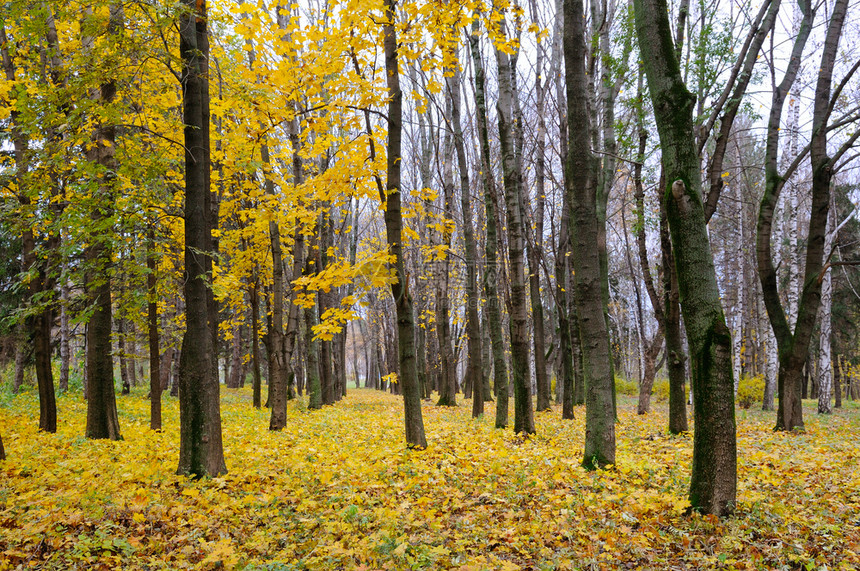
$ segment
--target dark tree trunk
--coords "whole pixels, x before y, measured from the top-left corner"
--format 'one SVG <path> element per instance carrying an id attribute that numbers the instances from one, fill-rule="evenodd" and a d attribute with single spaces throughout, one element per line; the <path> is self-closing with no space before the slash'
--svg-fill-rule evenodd
<path id="1" fill-rule="evenodd" d="M 460 180 L 461 207 L 463 219 L 463 234 L 466 270 L 466 329 L 468 341 L 468 359 L 464 385 L 470 385 L 473 390 L 472 416 L 476 418 L 483 414 L 482 365 L 482 344 L 481 325 L 478 312 L 480 301 L 477 278 L 477 245 L 474 234 L 471 191 L 468 173 L 468 166 L 461 124 L 460 109 L 460 89 L 461 79 L 458 64 L 453 77 L 447 84 L 452 92 L 452 119 Z"/>
<path id="2" fill-rule="evenodd" d="M 508 240 L 508 255 L 510 266 L 510 329 L 512 372 L 514 392 L 514 432 L 530 434 L 535 433 L 531 391 L 528 332 L 528 316 L 525 285 L 523 203 L 521 187 L 522 175 L 515 152 L 514 103 L 515 92 L 512 82 L 512 69 L 508 54 L 500 49 L 496 49 L 499 84 L 499 96 L 497 104 L 499 129 L 499 139 L 502 157 Z M 498 24 L 500 34 L 506 34 L 505 22 L 503 15 Z"/>
<path id="3" fill-rule="evenodd" d="M 665 0 L 635 0 L 636 29 L 655 112 L 667 181 L 666 196 L 668 217 L 679 284 L 680 302 L 684 313 L 693 371 L 692 379 L 696 425 L 694 434 L 692 474 L 689 498 L 692 509 L 721 516 L 733 513 L 736 503 L 737 474 L 735 413 L 730 331 L 725 323 L 707 231 L 701 194 L 701 175 L 692 114 L 695 99 L 684 84 L 672 39 Z"/>
<path id="4" fill-rule="evenodd" d="M 251 307 L 251 326 L 252 330 L 251 335 L 252 352 L 253 398 L 253 406 L 259 410 L 262 405 L 262 383 L 260 367 L 261 360 L 259 342 L 259 281 L 255 274 L 249 293 L 249 299 Z"/>
<path id="5" fill-rule="evenodd" d="M 119 317 L 116 324 L 117 334 L 117 351 L 119 359 L 121 388 L 121 394 L 126 395 L 130 394 L 130 386 L 127 360 L 125 356 L 126 351 L 125 320 Z M 111 385 L 113 385 L 113 364 L 111 364 Z M 93 343 L 88 343 L 88 350 L 91 350 Z M 91 326 L 88 330 L 89 333 L 95 328 Z M 88 371 L 92 371 L 92 367 L 88 365 Z M 92 277 L 89 279 L 101 279 Z M 110 332 L 107 337 L 110 338 Z"/>
<path id="6" fill-rule="evenodd" d="M 147 306 L 148 328 L 150 380 L 150 426 L 152 430 L 162 430 L 162 406 L 161 398 L 163 386 L 160 368 L 160 357 L 157 300 L 157 284 L 155 242 L 154 230 L 150 229 L 147 235 L 148 248 L 147 263 L 147 294 L 148 302 Z"/>
<path id="7" fill-rule="evenodd" d="M 480 52 L 478 25 L 479 18 L 477 14 L 473 20 L 472 33 L 469 38 L 471 54 L 475 72 L 476 106 L 482 173 L 486 219 L 486 239 L 485 250 L 486 266 L 484 272 L 483 288 L 487 300 L 486 307 L 488 317 L 493 360 L 493 385 L 497 400 L 495 424 L 496 428 L 505 428 L 508 422 L 508 378 L 504 347 L 501 312 L 498 290 L 501 274 L 499 270 L 498 247 L 498 238 L 496 224 L 497 217 L 494 199 L 495 193 L 490 151 L 485 93 L 485 77 L 482 58 Z"/>
<path id="8" fill-rule="evenodd" d="M 94 308 L 89 321 L 87 331 L 87 384 L 88 388 L 86 438 L 121 440 L 116 403 L 111 342 L 112 318 L 111 282 L 110 278 L 112 258 L 111 234 L 116 170 L 115 148 L 116 128 L 112 125 L 98 125 L 93 134 L 93 144 L 88 147 L 86 152 L 87 160 L 98 165 L 98 199 L 90 216 L 95 226 L 107 228 L 103 235 L 91 236 L 88 245 L 84 249 L 84 255 L 87 265 L 85 289 Z M 103 105 L 110 105 L 116 97 L 116 81 L 108 78 L 94 97 Z M 108 33 L 116 38 L 123 25 L 123 15 L 121 5 L 111 5 Z M 119 336 L 120 355 L 123 375 L 123 393 L 128 394 L 128 375 L 124 352 L 124 332 L 120 327 Z M 93 38 L 83 38 L 84 48 L 92 48 Z"/>
<path id="9" fill-rule="evenodd" d="M 209 182 L 208 91 L 205 86 L 207 79 L 208 38 L 205 0 L 183 0 L 189 12 L 180 21 L 180 52 L 183 62 L 182 78 L 185 155 L 185 282 L 186 328 L 181 350 L 179 383 L 180 411 L 180 451 L 177 473 L 199 477 L 226 474 L 222 443 L 219 391 L 211 325 L 215 320 L 209 314 L 210 307 L 207 280 L 211 239 L 210 212 L 208 208 Z"/>
<path id="10" fill-rule="evenodd" d="M 52 433 L 57 431 L 57 414 L 53 375 L 51 365 L 50 337 L 53 320 L 53 313 L 50 305 L 46 304 L 34 315 L 26 320 L 26 329 L 31 332 L 40 406 L 40 430 Z M 35 271 L 35 275 L 29 282 L 26 295 L 28 302 L 33 303 L 44 293 L 51 289 L 46 267 L 38 260 L 36 250 L 36 239 L 32 228 L 26 227 L 22 233 L 22 271 L 27 272 Z M 19 112 L 13 108 L 10 112 L 11 133 L 14 149 L 16 176 L 21 189 L 28 187 L 25 179 L 29 170 L 28 161 L 28 138 L 19 123 Z M 16 80 L 14 63 L 8 48 L 9 43 L 4 26 L 0 26 L 0 47 L 6 79 L 13 84 Z M 18 198 L 21 206 L 26 212 L 32 208 L 30 198 L 25 194 L 20 194 Z M 23 379 L 23 368 L 16 367 L 16 393 Z M 52 20 L 50 13 L 47 17 Z M 55 36 L 52 43 L 56 43 Z"/>
<path id="11" fill-rule="evenodd" d="M 564 48 L 567 88 L 567 103 L 570 147 L 566 167 L 566 192 L 572 205 L 570 234 L 573 238 L 572 248 L 574 295 L 579 321 L 579 333 L 583 355 L 583 369 L 586 393 L 586 429 L 583 465 L 587 468 L 596 468 L 615 463 L 615 441 L 614 384 L 601 274 L 601 262 L 599 248 L 595 248 L 594 240 L 599 234 L 597 178 L 599 164 L 592 155 L 589 137 L 589 117 L 586 106 L 587 92 L 585 62 L 586 46 L 583 26 L 584 18 L 582 0 L 564 0 Z"/>
<path id="12" fill-rule="evenodd" d="M 408 447 L 422 449 L 427 446 L 421 409 L 421 397 L 418 383 L 415 346 L 413 302 L 406 273 L 402 243 L 401 180 L 402 94 L 399 79 L 395 0 L 384 0 L 385 22 L 383 26 L 386 76 L 389 98 L 387 113 L 388 126 L 386 183 L 384 189 L 380 183 L 380 199 L 385 206 L 385 220 L 387 240 L 390 254 L 393 258 L 393 269 L 397 280 L 390 285 L 396 308 L 398 336 L 400 373 L 399 384 L 403 392 L 406 441 Z"/>
<path id="13" fill-rule="evenodd" d="M 319 342 L 313 340 L 313 326 L 317 324 L 317 320 L 316 307 L 304 308 L 305 323 L 306 369 L 306 375 L 308 399 L 308 408 L 314 410 L 319 409 L 323 406 L 321 380 L 319 366 Z"/>
<path id="14" fill-rule="evenodd" d="M 757 259 L 765 303 L 779 350 L 779 371 L 777 381 L 778 403 L 776 429 L 788 431 L 805 428 L 802 413 L 802 398 L 805 387 L 804 366 L 807 362 L 809 347 L 821 299 L 822 281 L 820 277 L 824 262 L 824 248 L 832 178 L 835 159 L 828 156 L 827 147 L 828 124 L 832 111 L 831 100 L 831 86 L 833 70 L 848 4 L 847 0 L 836 0 L 828 26 L 815 90 L 811 138 L 809 148 L 812 170 L 812 200 L 808 233 L 803 285 L 798 307 L 796 323 L 792 331 L 784 312 L 777 288 L 777 279 L 771 256 L 771 235 L 773 214 L 787 175 L 780 174 L 777 169 L 780 118 L 785 98 L 794 82 L 799 69 L 804 46 L 811 30 L 814 13 L 809 4 L 799 3 L 803 16 L 787 70 L 782 82 L 774 91 L 771 114 L 769 121 L 765 163 L 765 192 L 760 205 L 757 233 Z"/>
<path id="15" fill-rule="evenodd" d="M 832 363 L 834 386 L 834 395 L 835 399 L 834 408 L 842 408 L 842 374 L 839 356 L 835 351 L 832 358 Z"/>

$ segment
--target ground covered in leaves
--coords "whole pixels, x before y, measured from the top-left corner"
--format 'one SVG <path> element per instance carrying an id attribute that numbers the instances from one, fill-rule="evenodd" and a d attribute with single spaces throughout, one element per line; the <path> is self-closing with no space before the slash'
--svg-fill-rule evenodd
<path id="1" fill-rule="evenodd" d="M 78 394 L 60 397 L 60 433 L 37 433 L 38 404 L 33 393 L 0 399 L 0 429 L 9 459 L 0 464 L 0 569 L 359 569 L 860 569 L 860 409 L 854 403 L 826 418 L 816 415 L 811 400 L 806 411 L 807 431 L 801 434 L 772 433 L 773 413 L 738 411 L 739 503 L 736 517 L 685 516 L 692 436 L 668 437 L 665 403 L 655 403 L 653 414 L 639 418 L 632 401 L 620 400 L 617 468 L 589 473 L 581 468 L 584 409 L 578 408 L 575 422 L 562 421 L 558 410 L 536 415 L 537 436 L 527 440 L 492 428 L 493 407 L 478 421 L 471 420 L 467 404 L 452 409 L 423 406 L 429 449 L 422 452 L 405 450 L 401 434 L 402 405 L 397 397 L 367 390 L 353 390 L 343 402 L 318 412 L 304 411 L 301 402 L 292 402 L 285 431 L 269 433 L 267 411 L 254 411 L 246 391 L 224 391 L 222 410 L 227 476 L 194 482 L 174 474 L 178 456 L 178 407 L 175 399 L 165 397 L 165 431 L 156 434 L 148 429 L 148 402 L 141 393 L 118 397 L 124 442 L 87 441 L 84 437 L 85 405 Z"/>

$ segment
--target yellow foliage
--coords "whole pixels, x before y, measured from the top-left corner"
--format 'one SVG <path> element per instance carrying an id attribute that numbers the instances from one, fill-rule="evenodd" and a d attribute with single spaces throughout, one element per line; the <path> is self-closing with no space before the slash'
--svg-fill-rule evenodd
<path id="1" fill-rule="evenodd" d="M 252 409 L 249 390 L 226 391 L 221 400 L 227 476 L 196 481 L 175 475 L 178 456 L 178 409 L 176 399 L 164 397 L 164 432 L 148 430 L 148 402 L 140 390 L 118 399 L 124 442 L 90 441 L 83 439 L 86 405 L 78 393 L 60 396 L 60 429 L 57 434 L 37 433 L 38 403 L 33 392 L 0 400 L 0 420 L 8 459 L 0 464 L 0 569 L 28 568 L 197 569 L 744 569 L 801 568 L 856 569 L 860 564 L 860 528 L 856 524 L 860 495 L 859 450 L 856 444 L 857 409 L 841 410 L 830 416 L 818 416 L 809 408 L 806 434 L 774 433 L 772 413 L 741 411 L 738 420 L 739 482 L 737 516 L 720 521 L 710 516 L 685 515 L 692 436 L 666 437 L 666 409 L 657 405 L 650 415 L 637 416 L 633 398 L 619 397 L 618 465 L 612 470 L 588 472 L 580 467 L 585 411 L 578 406 L 575 421 L 562 421 L 558 410 L 536 416 L 537 435 L 526 440 L 492 426 L 493 402 L 482 420 L 470 419 L 468 402 L 454 409 L 423 405 L 429 448 L 421 453 L 404 448 L 401 399 L 385 393 L 352 389 L 338 405 L 311 412 L 293 400 L 284 431 L 268 432 L 268 411 Z"/>
<path id="2" fill-rule="evenodd" d="M 765 387 L 765 381 L 762 375 L 752 377 L 743 376 L 740 380 L 738 386 L 738 391 L 736 397 L 737 404 L 742 408 L 747 409 L 753 406 L 754 404 L 763 402 Z"/>

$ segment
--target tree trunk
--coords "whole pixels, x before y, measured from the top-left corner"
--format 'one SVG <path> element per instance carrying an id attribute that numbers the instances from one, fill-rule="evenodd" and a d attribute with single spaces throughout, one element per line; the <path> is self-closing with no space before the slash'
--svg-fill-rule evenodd
<path id="1" fill-rule="evenodd" d="M 208 249 L 211 245 L 209 201 L 209 146 L 208 127 L 209 107 L 207 83 L 208 32 L 205 0 L 183 0 L 189 12 L 182 16 L 180 24 L 180 52 L 183 62 L 182 76 L 185 155 L 185 286 L 186 329 L 181 348 L 179 384 L 180 416 L 180 451 L 177 473 L 197 477 L 226 474 L 226 466 L 223 453 L 220 410 L 219 384 L 215 367 L 213 340 L 207 279 Z"/>
<path id="2" fill-rule="evenodd" d="M 253 395 L 253 406 L 259 410 L 262 405 L 262 383 L 260 366 L 261 364 L 259 341 L 260 334 L 259 329 L 259 281 L 255 271 L 255 275 L 249 291 L 249 299 L 251 307 L 251 319 L 252 363 L 253 385 L 252 389 Z"/>
<path id="3" fill-rule="evenodd" d="M 60 368 L 59 389 L 64 392 L 68 390 L 70 370 L 71 354 L 70 343 L 71 331 L 69 313 L 69 285 L 64 281 L 60 288 Z"/>
<path id="4" fill-rule="evenodd" d="M 696 424 L 694 436 L 692 473 L 689 498 L 692 509 L 721 516 L 733 513 L 736 503 L 737 474 L 735 417 L 730 335 L 720 303 L 720 296 L 707 231 L 701 195 L 701 174 L 692 113 L 695 100 L 683 82 L 671 35 L 667 6 L 665 0 L 634 0 L 636 28 L 658 128 L 667 183 L 665 197 L 679 287 L 693 369 L 692 384 Z"/>
<path id="5" fill-rule="evenodd" d="M 598 163 L 592 155 L 589 137 L 589 117 L 586 104 L 587 94 L 585 63 L 585 34 L 583 26 L 584 17 L 582 0 L 564 0 L 564 46 L 566 77 L 566 92 L 570 146 L 566 166 L 566 192 L 572 208 L 569 233 L 573 237 L 572 248 L 574 295 L 579 321 L 579 332 L 583 355 L 583 369 L 586 393 L 586 428 L 583 464 L 586 468 L 601 467 L 615 463 L 615 417 L 613 401 L 614 384 L 601 274 L 601 263 L 599 249 L 594 247 L 594 240 L 599 234 L 597 183 Z"/>
<path id="6" fill-rule="evenodd" d="M 455 71 L 453 77 L 449 78 L 448 85 L 452 99 L 452 108 L 451 112 L 455 147 L 460 178 L 460 193 L 463 222 L 463 232 L 466 272 L 466 328 L 468 347 L 468 358 L 464 386 L 472 386 L 472 415 L 475 419 L 483 414 L 482 336 L 479 315 L 480 296 L 477 281 L 477 246 L 474 234 L 471 190 L 460 116 L 460 92 L 461 76 L 455 54 Z"/>
<path id="7" fill-rule="evenodd" d="M 515 155 L 515 137 L 513 117 L 515 91 L 511 82 L 515 72 L 505 51 L 497 48 L 495 52 L 498 70 L 499 94 L 497 109 L 499 127 L 499 139 L 502 158 L 506 208 L 506 217 L 508 236 L 508 255 L 510 267 L 510 328 L 512 372 L 515 410 L 514 427 L 515 433 L 535 434 L 531 392 L 528 334 L 528 318 L 525 283 L 523 205 L 521 186 L 522 174 Z M 504 38 L 507 34 L 504 14 L 499 14 L 498 31 Z"/>
<path id="8" fill-rule="evenodd" d="M 304 308 L 305 323 L 306 369 L 306 376 L 308 399 L 308 408 L 312 410 L 320 409 L 323 405 L 321 380 L 319 366 L 319 342 L 313 340 L 313 326 L 317 324 L 317 318 L 316 307 Z"/>
<path id="9" fill-rule="evenodd" d="M 162 406 L 161 398 L 163 386 L 161 376 L 157 302 L 158 298 L 157 287 L 155 240 L 154 230 L 151 224 L 147 236 L 147 306 L 150 378 L 150 426 L 152 430 L 162 430 Z"/>
<path id="10" fill-rule="evenodd" d="M 51 363 L 50 337 L 53 320 L 53 313 L 50 304 L 46 304 L 28 319 L 26 328 L 31 334 L 40 406 L 40 418 L 39 429 L 46 432 L 54 433 L 57 429 L 57 418 L 56 401 Z M 37 257 L 36 239 L 32 227 L 26 227 L 22 233 L 22 271 L 27 272 L 35 271 L 35 275 L 28 284 L 26 298 L 29 303 L 33 303 L 44 293 L 51 289 L 46 269 Z M 16 170 L 15 175 L 18 180 L 19 189 L 27 188 L 26 178 L 29 170 L 28 159 L 28 139 L 19 122 L 20 112 L 13 108 L 10 112 L 11 133 L 13 141 Z M 4 26 L 0 26 L 0 47 L 6 79 L 13 84 L 16 80 L 14 63 L 8 48 L 9 43 Z M 23 209 L 30 211 L 31 201 L 28 195 L 21 194 L 17 197 Z M 20 387 L 18 375 L 16 373 L 16 386 Z M 51 24 L 53 19 L 49 12 L 48 19 Z M 49 43 L 56 44 L 56 37 Z M 23 374 L 19 378 L 23 382 Z M 17 369 L 23 373 L 23 368 Z"/>
<path id="11" fill-rule="evenodd" d="M 813 114 L 812 135 L 809 148 L 812 168 L 812 203 L 806 245 L 803 286 L 792 332 L 791 311 L 787 318 L 779 298 L 776 274 L 771 256 L 771 232 L 773 215 L 780 193 L 791 173 L 782 176 L 777 169 L 780 117 L 785 97 L 793 85 L 799 68 L 804 46 L 809 35 L 814 15 L 809 5 L 801 4 L 802 17 L 787 71 L 782 82 L 774 92 L 766 148 L 766 185 L 759 212 L 757 243 L 757 259 L 765 302 L 779 349 L 779 372 L 777 380 L 778 403 L 776 430 L 804 429 L 801 400 L 804 386 L 803 368 L 807 362 L 809 344 L 820 303 L 822 282 L 819 278 L 823 267 L 824 248 L 834 162 L 827 154 L 827 128 L 832 109 L 830 103 L 832 73 L 847 8 L 847 0 L 836 0 L 828 26 L 815 93 Z"/>
<path id="12" fill-rule="evenodd" d="M 393 259 L 392 268 L 397 279 L 390 285 L 396 308 L 398 336 L 398 357 L 400 372 L 399 385 L 402 389 L 404 400 L 404 419 L 407 447 L 421 449 L 427 448 L 422 415 L 420 388 L 418 384 L 415 344 L 413 303 L 405 268 L 404 254 L 402 244 L 401 177 L 402 95 L 399 76 L 398 51 L 395 20 L 396 16 L 396 0 L 384 0 L 385 21 L 383 25 L 385 64 L 389 100 L 387 112 L 388 132 L 386 162 L 386 181 L 384 189 L 379 183 L 380 199 L 385 206 L 385 224 L 389 253 Z"/>
<path id="13" fill-rule="evenodd" d="M 486 218 L 486 237 L 485 252 L 486 264 L 483 283 L 492 346 L 493 380 L 494 391 L 497 397 L 495 428 L 506 428 L 508 421 L 508 378 L 504 347 L 501 312 L 498 290 L 500 275 L 498 253 L 499 244 L 497 235 L 494 181 L 492 173 L 485 92 L 485 76 L 479 42 L 479 17 L 476 13 L 473 20 L 472 33 L 469 37 L 471 54 L 475 72 L 475 93 L 478 131 L 480 143 L 480 154 Z"/>
<path id="14" fill-rule="evenodd" d="M 834 395 L 835 399 L 834 408 L 842 408 L 842 391 L 841 380 L 842 376 L 841 373 L 840 358 L 838 354 L 833 353 L 832 363 L 834 386 Z"/>
<path id="15" fill-rule="evenodd" d="M 91 236 L 88 244 L 84 249 L 84 255 L 87 265 L 85 289 L 94 308 L 89 321 L 87 331 L 87 384 L 88 388 L 86 438 L 121 440 L 116 404 L 111 344 L 112 312 L 110 266 L 112 262 L 111 234 L 109 229 L 112 225 L 116 170 L 115 148 L 116 126 L 99 124 L 92 135 L 94 143 L 87 148 L 86 157 L 89 162 L 98 165 L 98 190 L 101 200 L 96 203 L 90 217 L 96 227 L 107 227 L 106 235 Z M 107 79 L 94 97 L 101 105 L 110 105 L 116 97 L 116 83 L 114 79 Z M 111 5 L 108 33 L 115 38 L 120 34 L 123 24 L 123 14 L 121 5 Z M 121 365 L 125 364 L 123 331 L 120 327 L 119 337 Z M 82 40 L 85 50 L 92 50 L 94 38 L 86 37 Z M 128 371 L 124 369 L 123 392 L 127 395 Z"/>

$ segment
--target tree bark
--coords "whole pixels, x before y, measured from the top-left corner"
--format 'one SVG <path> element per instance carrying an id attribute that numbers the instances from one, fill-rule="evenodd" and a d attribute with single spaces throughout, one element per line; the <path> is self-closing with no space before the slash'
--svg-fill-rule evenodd
<path id="1" fill-rule="evenodd" d="M 39 397 L 40 409 L 39 430 L 54 433 L 57 429 L 57 415 L 56 400 L 51 362 L 50 337 L 53 320 L 53 312 L 49 304 L 46 304 L 26 320 L 26 329 L 31 332 L 32 343 Z M 47 269 L 42 261 L 37 258 L 36 237 L 31 226 L 22 231 L 22 270 L 26 272 L 35 271 L 27 287 L 26 298 L 28 303 L 34 303 L 42 293 L 51 290 Z M 25 189 L 28 185 L 26 181 L 29 169 L 29 144 L 26 132 L 20 124 L 20 112 L 13 108 L 10 112 L 11 133 L 13 142 L 16 170 L 15 175 L 18 180 L 19 189 Z M 11 84 L 15 83 L 15 66 L 8 47 L 9 42 L 4 26 L 0 26 L 0 46 L 6 78 Z M 23 210 L 29 210 L 32 205 L 29 195 L 22 193 L 17 197 Z M 54 20 L 49 11 L 48 18 L 50 23 Z M 16 385 L 20 386 L 16 374 Z"/>
<path id="2" fill-rule="evenodd" d="M 485 74 L 480 50 L 479 35 L 479 15 L 475 14 L 472 25 L 472 33 L 469 37 L 471 55 L 475 71 L 475 91 L 477 122 L 480 145 L 480 151 L 486 220 L 486 237 L 485 250 L 486 266 L 484 272 L 483 288 L 486 298 L 486 309 L 488 316 L 492 349 L 494 391 L 497 397 L 495 428 L 506 428 L 508 421 L 508 376 L 505 356 L 500 303 L 498 291 L 500 272 L 498 254 L 499 242 L 497 233 L 494 182 L 490 151 L 485 90 Z"/>
<path id="3" fill-rule="evenodd" d="M 262 405 L 262 382 L 260 366 L 261 360 L 259 341 L 259 281 L 256 269 L 249 293 L 249 300 L 251 307 L 251 318 L 252 366 L 253 384 L 252 388 L 253 398 L 253 406 L 259 410 Z"/>
<path id="4" fill-rule="evenodd" d="M 572 208 L 569 233 L 572 237 L 572 247 L 574 295 L 579 321 L 579 334 L 582 344 L 586 408 L 586 428 L 583 466 L 590 469 L 615 464 L 615 439 L 614 384 L 601 273 L 600 249 L 594 247 L 594 240 L 599 234 L 597 174 L 599 165 L 591 153 L 590 120 L 586 106 L 587 94 L 585 59 L 586 55 L 583 0 L 564 0 L 564 42 L 568 134 L 570 147 L 566 165 L 566 192 Z"/>
<path id="5" fill-rule="evenodd" d="M 683 309 L 692 363 L 692 384 L 696 423 L 693 450 L 693 465 L 689 498 L 692 509 L 721 516 L 733 513 L 736 503 L 737 474 L 735 417 L 730 335 L 723 313 L 707 231 L 701 194 L 701 174 L 692 113 L 695 99 L 684 84 L 672 39 L 665 0 L 634 0 L 636 28 L 660 137 L 667 183 L 665 195 L 669 225 L 678 276 L 680 303 Z"/>
<path id="6" fill-rule="evenodd" d="M 87 327 L 87 385 L 88 389 L 86 438 L 122 440 L 118 419 L 114 383 L 111 342 L 112 320 L 111 281 L 112 247 L 111 242 L 113 238 L 109 230 L 103 235 L 91 236 L 88 244 L 84 249 L 84 257 L 87 263 L 85 290 L 94 308 Z M 110 228 L 112 224 L 117 163 L 115 155 L 116 126 L 99 124 L 92 135 L 93 143 L 86 149 L 86 159 L 98 167 L 98 194 L 100 198 L 96 203 L 90 215 L 95 226 Z M 102 105 L 110 105 L 116 97 L 116 80 L 109 77 L 92 97 Z M 116 41 L 123 26 L 123 13 L 121 5 L 113 4 L 110 8 L 108 32 Z M 86 51 L 92 50 L 94 38 L 86 37 L 82 40 Z M 124 344 L 123 333 L 120 329 L 120 358 L 124 359 L 123 350 Z M 127 370 L 124 387 L 127 383 Z"/>
<path id="7" fill-rule="evenodd" d="M 157 270 L 154 229 L 151 224 L 147 236 L 147 306 L 150 378 L 150 426 L 152 430 L 162 430 L 162 404 L 161 400 L 163 384 L 161 378 L 157 299 Z"/>
<path id="8" fill-rule="evenodd" d="M 470 180 L 461 124 L 460 97 L 461 74 L 457 63 L 454 74 L 448 83 L 452 96 L 452 123 L 454 134 L 454 141 L 460 178 L 460 193 L 463 222 L 463 232 L 466 272 L 466 328 L 468 347 L 468 360 L 464 385 L 472 384 L 472 416 L 476 418 L 483 414 L 483 404 L 482 345 L 481 326 L 478 310 L 480 303 L 480 297 L 477 281 L 477 246 L 474 234 Z"/>
<path id="9" fill-rule="evenodd" d="M 833 161 L 827 154 L 827 126 L 832 111 L 830 103 L 832 73 L 847 8 L 847 0 L 836 0 L 828 27 L 815 91 L 810 152 L 812 171 L 812 202 L 808 232 L 803 284 L 793 330 L 790 317 L 786 315 L 778 294 L 776 273 L 771 256 L 771 234 L 773 215 L 780 193 L 787 178 L 777 171 L 780 117 L 786 95 L 794 84 L 806 40 L 809 35 L 814 16 L 812 8 L 804 2 L 799 3 L 802 17 L 787 71 L 781 83 L 774 92 L 766 148 L 766 185 L 759 212 L 757 240 L 757 259 L 765 302 L 779 351 L 779 371 L 777 379 L 778 404 L 776 430 L 804 429 L 801 401 L 805 378 L 802 369 L 807 364 L 809 344 L 821 300 L 821 281 L 819 277 L 823 268 L 824 246 L 830 198 L 830 187 L 833 174 Z"/>
<path id="10" fill-rule="evenodd" d="M 512 372 L 515 410 L 514 433 L 535 434 L 531 393 L 529 354 L 524 255 L 524 208 L 521 188 L 522 174 L 515 156 L 514 93 L 512 78 L 516 70 L 512 68 L 508 54 L 497 45 L 495 51 L 498 71 L 499 93 L 497 104 L 500 149 L 502 157 L 508 239 L 508 256 L 510 267 L 510 328 Z M 502 38 L 507 38 L 504 14 L 499 14 L 499 32 Z"/>
<path id="11" fill-rule="evenodd" d="M 402 93 L 399 80 L 398 47 L 395 22 L 396 14 L 396 0 L 384 0 L 385 22 L 383 26 L 383 39 L 387 85 L 390 98 L 387 111 L 388 131 L 386 166 L 386 181 L 384 189 L 380 187 L 380 198 L 385 206 L 385 220 L 387 241 L 390 254 L 393 258 L 393 269 L 397 279 L 390 286 L 396 309 L 398 337 L 398 357 L 400 372 L 399 382 L 403 392 L 405 429 L 407 446 L 411 448 L 423 449 L 427 447 L 422 416 L 420 388 L 418 384 L 415 344 L 413 303 L 403 257 L 402 237 L 401 184 Z"/>
<path id="12" fill-rule="evenodd" d="M 208 98 L 206 60 L 209 51 L 205 0 L 182 0 L 188 12 L 180 18 L 180 54 L 182 58 L 183 115 L 185 150 L 185 287 L 186 329 L 181 348 L 179 383 L 180 417 L 180 452 L 177 473 L 196 477 L 214 476 L 226 473 L 226 466 L 223 453 L 218 379 L 215 364 L 209 300 L 207 281 L 211 235 L 209 204 L 209 175 Z"/>

